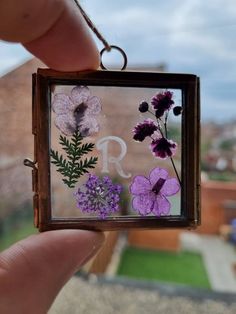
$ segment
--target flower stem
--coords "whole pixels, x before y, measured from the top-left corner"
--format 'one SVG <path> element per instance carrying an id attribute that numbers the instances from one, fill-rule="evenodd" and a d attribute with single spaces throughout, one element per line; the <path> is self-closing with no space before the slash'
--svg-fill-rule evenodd
<path id="1" fill-rule="evenodd" d="M 167 124 L 169 111 L 167 112 L 165 116 L 165 120 L 163 122 L 161 118 L 157 118 L 155 114 L 151 111 L 149 110 L 147 111 L 156 117 L 157 125 L 158 123 L 158 128 L 160 132 L 162 137 L 167 139 L 168 141 L 168 133 Z M 174 161 L 172 157 L 170 157 L 171 162 L 177 178 L 179 182 L 179 183 L 181 187 L 181 181 L 175 165 Z M 164 127 L 164 133 L 163 131 L 163 127 L 161 126 L 161 122 Z M 151 138 L 153 139 L 152 136 Z"/>
<path id="2" fill-rule="evenodd" d="M 168 138 L 168 134 L 167 125 L 168 113 L 166 113 L 164 124 L 165 134 L 166 138 Z"/>
<path id="3" fill-rule="evenodd" d="M 171 162 L 177 178 L 180 184 L 181 187 L 181 181 L 175 165 L 174 161 L 172 157 L 170 157 Z M 165 137 L 168 139 L 168 132 L 167 127 L 168 113 L 166 113 L 165 118 L 165 120 L 163 124 L 164 124 L 165 133 Z"/>
<path id="4" fill-rule="evenodd" d="M 175 173 L 181 187 L 181 181 L 178 173 L 174 162 L 172 157 L 170 157 L 171 162 L 174 169 Z"/>
<path id="5" fill-rule="evenodd" d="M 156 117 L 154 113 L 151 111 L 149 110 L 147 111 Z"/>

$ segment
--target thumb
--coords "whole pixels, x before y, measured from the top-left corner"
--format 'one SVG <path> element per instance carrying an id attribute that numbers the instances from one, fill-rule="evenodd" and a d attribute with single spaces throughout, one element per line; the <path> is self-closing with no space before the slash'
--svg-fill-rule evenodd
<path id="1" fill-rule="evenodd" d="M 96 253 L 101 246 L 104 240 L 104 234 L 95 232 L 78 230 L 62 230 L 46 232 L 38 235 L 34 235 L 17 243 L 0 255 L 0 313 L 35 313 L 46 313 L 50 307 L 59 291 L 71 276 L 91 257 Z"/>

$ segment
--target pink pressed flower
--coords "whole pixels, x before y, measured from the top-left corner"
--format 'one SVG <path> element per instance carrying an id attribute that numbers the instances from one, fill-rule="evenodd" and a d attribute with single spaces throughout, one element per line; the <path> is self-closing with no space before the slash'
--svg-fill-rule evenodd
<path id="1" fill-rule="evenodd" d="M 133 209 L 139 213 L 140 215 L 145 216 L 152 213 L 157 216 L 167 215 L 169 214 L 171 205 L 167 198 L 168 197 L 176 194 L 180 189 L 180 184 L 176 178 L 170 178 L 167 170 L 157 167 L 151 171 L 148 178 L 144 176 L 138 176 L 134 177 L 132 184 L 130 186 L 130 191 L 134 196 L 132 201 L 132 205 Z"/>
<path id="2" fill-rule="evenodd" d="M 52 104 L 52 110 L 56 113 L 55 124 L 65 135 L 71 135 L 75 132 L 77 128 L 82 136 L 89 136 L 99 131 L 99 125 L 96 119 L 101 110 L 101 104 L 99 98 L 95 96 L 91 96 L 91 93 L 88 87 L 84 86 L 75 86 L 71 91 L 70 96 L 63 93 L 59 93 L 55 95 Z"/>

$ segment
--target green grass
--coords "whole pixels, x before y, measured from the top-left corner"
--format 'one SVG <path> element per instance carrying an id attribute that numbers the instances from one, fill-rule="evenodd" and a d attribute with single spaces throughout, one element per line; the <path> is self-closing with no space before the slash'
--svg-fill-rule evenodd
<path id="1" fill-rule="evenodd" d="M 203 288 L 211 288 L 207 276 L 202 259 L 200 254 L 189 252 L 172 253 L 161 251 L 154 251 L 128 247 L 123 253 L 117 274 L 123 276 L 131 277 L 131 278 L 165 282 L 183 284 Z"/>
<path id="2" fill-rule="evenodd" d="M 228 182 L 233 181 L 231 182 L 236 181 L 236 174 L 234 172 L 226 171 L 221 171 L 223 172 L 217 171 L 210 171 L 212 172 L 207 172 L 208 175 L 210 180 L 223 181 L 224 181 Z"/>
<path id="3" fill-rule="evenodd" d="M 37 230 L 33 225 L 33 221 L 31 220 L 27 220 L 21 222 L 18 227 L 13 230 L 10 230 L 3 235 L 0 239 L 0 250 L 3 250 L 7 248 L 14 243 L 32 234 L 37 232 Z"/>

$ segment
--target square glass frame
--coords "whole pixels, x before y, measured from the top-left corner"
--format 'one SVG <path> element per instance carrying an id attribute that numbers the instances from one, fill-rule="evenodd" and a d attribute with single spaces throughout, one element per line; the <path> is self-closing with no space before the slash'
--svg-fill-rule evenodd
<path id="1" fill-rule="evenodd" d="M 41 231 L 60 229 L 118 230 L 131 228 L 148 229 L 171 228 L 194 228 L 200 224 L 200 176 L 199 153 L 200 115 L 200 84 L 199 79 L 196 75 L 186 74 L 126 71 L 107 71 L 59 72 L 49 69 L 38 69 L 37 73 L 33 74 L 33 122 L 32 126 L 34 138 L 34 158 L 32 174 L 33 188 L 34 195 L 33 199 L 34 207 L 35 226 Z M 50 137 L 51 121 L 51 97 L 52 91 L 55 85 L 71 85 L 90 86 L 150 88 L 165 89 L 177 89 L 181 91 L 182 103 L 183 108 L 181 124 L 181 190 L 180 215 L 176 215 L 155 217 L 126 216 L 108 217 L 102 220 L 96 217 L 82 218 L 53 217 L 51 205 L 51 182 L 50 147 L 51 141 Z"/>

